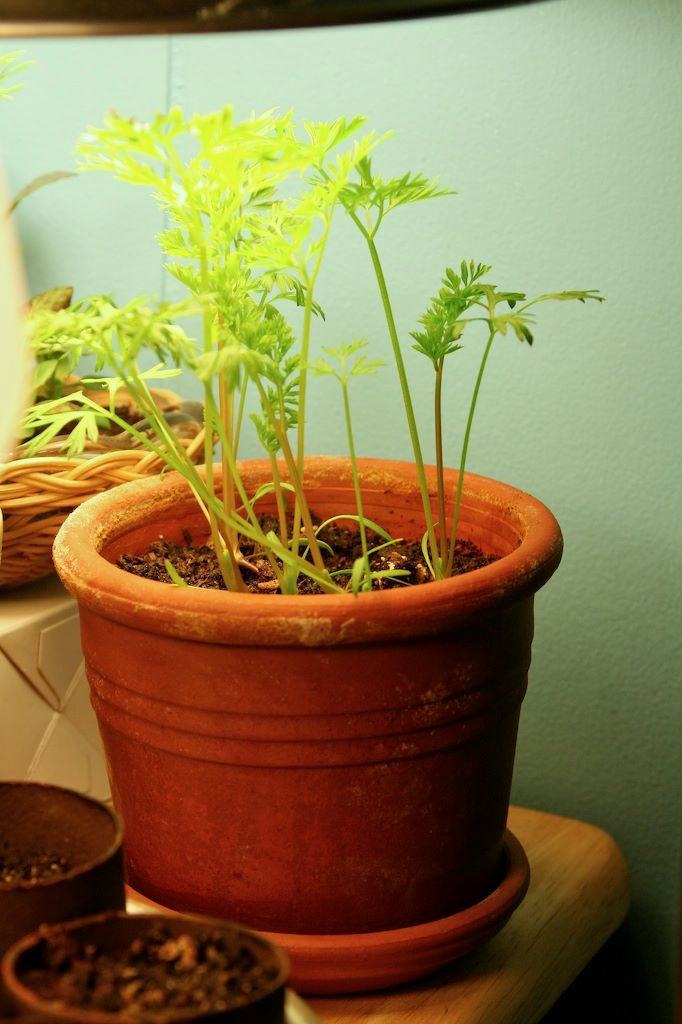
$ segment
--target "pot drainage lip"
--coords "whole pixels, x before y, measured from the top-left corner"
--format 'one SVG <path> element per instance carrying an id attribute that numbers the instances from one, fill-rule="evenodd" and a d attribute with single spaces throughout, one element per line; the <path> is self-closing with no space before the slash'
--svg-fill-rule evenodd
<path id="1" fill-rule="evenodd" d="M 524 849 L 514 834 L 507 830 L 504 842 L 506 870 L 497 887 L 479 902 L 441 919 L 412 926 L 384 931 L 345 935 L 294 935 L 266 932 L 267 937 L 288 951 L 291 961 L 290 983 L 293 988 L 310 995 L 336 994 L 376 990 L 417 980 L 439 970 L 460 957 L 481 947 L 498 933 L 524 898 L 530 882 L 530 868 Z"/>
<path id="2" fill-rule="evenodd" d="M 261 931 L 264 936 L 287 951 L 291 960 L 290 987 L 309 996 L 371 991 L 417 980 L 439 970 L 458 958 L 483 946 L 502 929 L 525 896 L 530 882 L 530 868 L 523 846 L 508 829 L 504 841 L 506 869 L 497 887 L 480 901 L 449 916 L 409 927 L 356 934 L 292 934 Z M 149 909 L 150 901 L 129 889 L 133 909 Z"/>

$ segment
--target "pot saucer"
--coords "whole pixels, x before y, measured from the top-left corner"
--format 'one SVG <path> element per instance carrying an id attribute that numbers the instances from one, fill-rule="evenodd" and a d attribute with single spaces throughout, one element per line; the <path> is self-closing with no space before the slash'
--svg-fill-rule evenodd
<path id="1" fill-rule="evenodd" d="M 507 829 L 504 846 L 506 865 L 504 876 L 496 888 L 483 900 L 448 917 L 410 927 L 370 933 L 325 935 L 301 935 L 266 932 L 266 937 L 286 949 L 291 961 L 290 982 L 295 989 L 306 994 L 324 995 L 366 991 L 390 987 L 419 979 L 436 971 L 463 955 L 481 947 L 500 931 L 526 894 L 530 878 L 530 868 L 523 847 L 513 834 Z"/>
<path id="2" fill-rule="evenodd" d="M 530 878 L 530 868 L 523 847 L 513 834 L 507 829 L 504 842 L 505 872 L 498 886 L 483 900 L 447 917 L 413 926 L 385 931 L 353 934 L 296 934 L 261 932 L 286 951 L 291 961 L 290 985 L 297 991 L 306 994 L 324 995 L 377 990 L 416 980 L 436 971 L 463 955 L 481 947 L 500 931 L 526 894 Z M 160 906 L 129 889 L 129 910 L 141 910 Z"/>

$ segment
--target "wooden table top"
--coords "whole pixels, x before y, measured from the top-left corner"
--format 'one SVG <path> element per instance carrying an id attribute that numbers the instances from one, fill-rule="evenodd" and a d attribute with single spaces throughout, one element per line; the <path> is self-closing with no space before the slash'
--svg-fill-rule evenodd
<path id="1" fill-rule="evenodd" d="M 614 840 L 602 830 L 582 822 L 542 812 L 513 807 L 510 811 L 509 827 L 523 845 L 532 868 L 529 892 L 504 929 L 482 950 L 468 956 L 428 979 L 393 990 L 349 996 L 306 997 L 304 1005 L 291 1006 L 295 1019 L 315 1021 L 315 1016 L 324 1024 L 508 1024 L 537 1024 L 622 921 L 629 906 L 629 873 L 621 852 Z"/>

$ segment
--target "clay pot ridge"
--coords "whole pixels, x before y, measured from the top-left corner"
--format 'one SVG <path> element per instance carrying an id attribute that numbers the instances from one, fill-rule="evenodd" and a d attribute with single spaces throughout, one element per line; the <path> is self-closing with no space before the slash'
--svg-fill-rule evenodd
<path id="1" fill-rule="evenodd" d="M 403 626 L 419 617 L 418 631 L 424 635 L 439 630 L 458 608 L 461 621 L 501 602 L 511 604 L 537 591 L 554 572 L 562 556 L 562 536 L 553 514 L 537 499 L 507 484 L 467 473 L 460 517 L 460 534 L 500 556 L 500 560 L 466 575 L 427 584 L 359 595 L 292 596 L 239 594 L 172 586 L 132 576 L 112 564 L 123 551 L 142 552 L 161 533 L 170 540 L 180 540 L 185 527 L 198 542 L 206 536 L 206 525 L 184 480 L 172 472 L 161 481 L 154 479 L 120 487 L 91 499 L 72 513 L 55 541 L 54 560 L 64 585 L 84 605 L 96 613 L 105 605 L 109 618 L 134 625 L 134 618 L 145 619 L 145 626 L 167 635 L 188 635 L 211 642 L 239 642 L 252 634 L 256 614 L 262 645 L 341 645 L 400 635 Z M 359 462 L 366 514 L 390 530 L 396 511 L 401 518 L 400 536 L 422 537 L 424 515 L 414 486 L 416 477 L 414 464 L 362 458 Z M 347 459 L 313 456 L 306 461 L 305 486 L 314 496 L 314 510 L 321 516 L 353 511 L 350 468 Z M 263 459 L 241 464 L 247 491 L 253 492 L 268 471 Z M 457 472 L 446 472 L 448 493 L 454 494 Z M 435 503 L 435 470 L 427 466 L 429 486 Z M 83 545 L 84 533 L 91 541 Z"/>

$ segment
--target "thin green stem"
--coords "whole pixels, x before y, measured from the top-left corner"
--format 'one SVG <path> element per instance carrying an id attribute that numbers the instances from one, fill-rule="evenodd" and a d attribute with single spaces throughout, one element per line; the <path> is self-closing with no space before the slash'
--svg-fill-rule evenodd
<path id="1" fill-rule="evenodd" d="M 297 464 L 292 452 L 286 431 L 282 427 L 269 402 L 264 387 L 256 374 L 252 374 L 252 378 L 260 394 L 262 405 L 266 412 L 279 442 L 285 462 L 289 471 L 290 481 L 294 490 L 295 498 L 305 532 L 305 537 L 310 549 L 314 564 L 320 573 L 329 578 L 328 573 L 317 540 L 310 512 L 303 488 L 302 478 L 299 474 Z M 295 534 L 292 538 L 292 549 L 294 556 L 298 556 L 298 539 Z"/>
<path id="2" fill-rule="evenodd" d="M 450 531 L 450 539 L 447 568 L 446 572 L 448 576 L 452 573 L 463 489 L 464 477 L 473 422 L 480 388 L 486 365 L 496 333 L 491 317 L 488 321 L 489 325 L 489 335 L 480 364 L 470 405 L 461 453 L 455 500 Z"/>
<path id="3" fill-rule="evenodd" d="M 341 378 L 344 412 L 349 452 L 358 519 L 358 523 L 364 562 L 367 586 L 371 589 L 371 572 L 370 567 L 362 498 L 352 426 L 351 412 L 347 381 Z"/>
<path id="4" fill-rule="evenodd" d="M 306 294 L 302 332 L 298 396 L 298 417 L 297 452 L 296 461 L 299 475 L 302 481 L 304 474 L 305 444 L 305 425 L 307 394 L 307 381 L 313 308 L 313 296 L 315 284 L 319 273 L 331 226 L 333 210 L 327 218 L 315 263 L 311 274 L 307 275 L 305 265 L 300 269 L 306 285 Z M 303 511 L 296 496 L 293 520 L 292 541 L 294 553 L 297 554 L 300 546 L 300 531 Z"/>
<path id="5" fill-rule="evenodd" d="M 141 445 L 149 450 L 163 462 L 169 463 L 171 467 L 181 472 L 184 467 L 180 468 L 178 456 L 180 449 L 171 451 L 159 446 L 149 435 L 137 429 L 134 425 L 129 423 L 110 409 L 104 409 L 97 403 L 83 395 L 80 400 L 88 408 L 107 418 L 111 422 L 117 425 L 121 431 L 127 432 Z M 132 388 L 127 388 L 136 401 L 134 392 Z M 70 398 L 74 400 L 75 395 Z"/>
<path id="6" fill-rule="evenodd" d="M 446 520 L 445 497 L 444 467 L 442 416 L 442 389 L 444 373 L 444 360 L 442 359 L 435 364 L 436 376 L 434 394 L 434 424 L 438 506 L 438 530 L 441 570 L 446 566 L 448 555 Z"/>
<path id="7" fill-rule="evenodd" d="M 237 551 L 237 536 L 230 522 L 217 517 L 213 508 L 208 506 L 211 537 L 227 589 L 242 591 L 246 588 L 238 566 Z M 211 493 L 215 493 L 215 483 L 213 467 L 213 418 L 210 414 L 215 408 L 211 384 L 207 381 L 204 386 L 205 427 L 204 456 L 207 486 Z M 208 293 L 210 284 L 208 259 L 202 225 L 199 221 L 198 231 L 200 236 L 195 239 L 199 253 L 201 289 L 204 295 Z M 202 315 L 203 329 L 203 350 L 207 354 L 213 350 L 213 319 L 205 298 Z M 221 444 L 221 460 L 223 467 L 222 489 L 223 497 L 227 494 L 233 495 L 234 484 L 229 459 L 225 453 L 225 446 Z M 224 437 L 229 447 L 231 424 L 222 418 L 228 414 L 223 405 L 222 379 L 219 385 L 220 419 L 224 429 Z"/>
<path id="8" fill-rule="evenodd" d="M 134 436 L 159 457 L 182 475 L 190 486 L 207 517 L 210 531 L 222 575 L 226 586 L 231 590 L 244 589 L 233 555 L 228 551 L 229 558 L 225 559 L 223 542 L 218 526 L 218 520 L 211 502 L 204 491 L 204 487 L 194 465 L 180 441 L 170 428 L 153 400 L 145 381 L 141 380 L 136 367 L 121 363 L 112 352 L 110 356 L 111 364 L 121 376 L 125 375 L 127 389 L 152 426 L 163 448 L 153 443 L 149 437 L 118 417 L 109 410 L 107 415 Z M 207 489 L 215 499 L 211 461 L 207 467 Z M 212 433 L 208 424 L 207 432 Z"/>
<path id="9" fill-rule="evenodd" d="M 281 541 L 285 547 L 289 545 L 286 503 L 277 461 L 274 452 L 269 452 L 272 468 L 272 477 L 277 506 Z M 295 566 L 285 564 L 283 568 L 283 579 L 282 588 L 283 592 L 294 594 L 297 593 L 297 582 L 299 571 Z M 277 389 L 279 410 L 279 419 L 282 432 L 286 433 L 286 411 L 283 391 L 280 385 Z M 298 545 L 295 553 L 298 554 Z M 295 536 L 300 535 L 296 531 Z"/>
<path id="10" fill-rule="evenodd" d="M 305 418 L 307 394 L 307 369 L 309 357 L 312 316 L 312 282 L 308 282 L 303 319 L 301 342 L 301 354 L 299 380 L 297 459 L 302 473 L 305 454 Z"/>
<path id="11" fill-rule="evenodd" d="M 248 386 L 248 376 L 244 373 L 240 390 L 240 395 L 234 431 L 233 448 L 235 455 L 238 451 L 244 417 L 245 408 Z"/>
<path id="12" fill-rule="evenodd" d="M 281 477 L 274 453 L 271 453 L 271 457 L 273 466 L 273 482 L 275 489 L 280 527 L 280 533 L 282 541 L 286 546 L 288 543 L 288 531 L 286 515 L 287 509 L 287 504 L 281 484 Z M 278 384 L 277 389 L 280 429 L 282 434 L 286 435 L 287 425 L 285 399 L 282 386 Z"/>
<path id="13" fill-rule="evenodd" d="M 227 444 L 220 446 L 222 471 L 221 488 L 223 504 L 228 520 L 234 510 L 234 488 L 227 456 L 227 448 L 234 453 L 233 440 L 233 395 L 223 374 L 219 380 L 219 403 L 220 417 L 225 429 Z M 221 525 L 221 532 L 224 537 L 226 546 L 234 548 L 236 540 L 235 534 L 227 522 L 223 521 Z"/>
<path id="14" fill-rule="evenodd" d="M 268 453 L 271 469 L 272 480 L 277 508 L 280 536 L 281 543 L 286 547 L 288 543 L 286 508 L 280 473 L 275 453 L 271 449 Z M 286 565 L 281 573 L 275 559 L 273 559 L 273 566 L 280 582 L 280 586 L 283 591 L 285 586 L 290 589 L 285 582 L 290 571 Z M 294 581 L 293 592 L 295 592 L 295 579 Z"/>
<path id="15" fill-rule="evenodd" d="M 151 425 L 159 441 L 166 450 L 173 451 L 179 454 L 184 452 L 184 448 L 156 404 L 146 383 L 141 377 L 137 366 L 128 362 L 119 360 L 112 351 L 109 357 L 110 364 L 116 371 L 119 377 L 125 380 L 127 389 L 143 416 Z"/>
<path id="16" fill-rule="evenodd" d="M 305 415 L 307 392 L 307 370 L 309 359 L 310 340 L 314 302 L 314 289 L 319 274 L 331 227 L 332 215 L 331 212 L 326 221 L 324 230 L 320 242 L 317 257 L 309 277 L 303 267 L 303 274 L 306 286 L 306 294 L 301 344 L 301 367 L 299 383 L 299 414 L 297 456 L 300 472 L 303 473 L 303 463 L 305 451 Z"/>
<path id="17" fill-rule="evenodd" d="M 226 531 L 224 519 L 218 519 L 213 508 L 208 505 L 209 525 L 213 545 L 222 575 L 228 590 L 244 591 L 245 585 L 236 562 L 235 549 L 229 539 L 234 533 L 231 526 Z M 210 411 L 215 406 L 211 387 L 208 381 L 204 387 L 205 427 L 206 433 L 204 449 L 207 489 L 215 495 L 215 482 L 213 468 L 213 418 Z M 222 485 L 224 494 L 225 482 L 223 478 Z M 221 452 L 225 452 L 225 447 L 221 445 Z"/>
<path id="18" fill-rule="evenodd" d="M 230 473 L 237 493 L 249 520 L 254 528 L 258 529 L 258 521 L 238 470 L 237 464 L 224 432 L 224 426 L 218 415 L 214 397 L 209 389 L 207 396 L 208 405 L 207 410 L 207 420 L 212 423 L 217 433 L 219 442 L 226 453 L 229 465 Z M 222 509 L 221 503 L 217 501 L 217 508 Z"/>
<path id="19" fill-rule="evenodd" d="M 405 367 L 386 283 L 377 249 L 373 239 L 368 233 L 361 229 L 367 241 L 381 296 L 400 384 L 415 462 L 421 495 L 426 526 L 435 574 L 438 579 L 438 547 L 419 436 Z"/>

